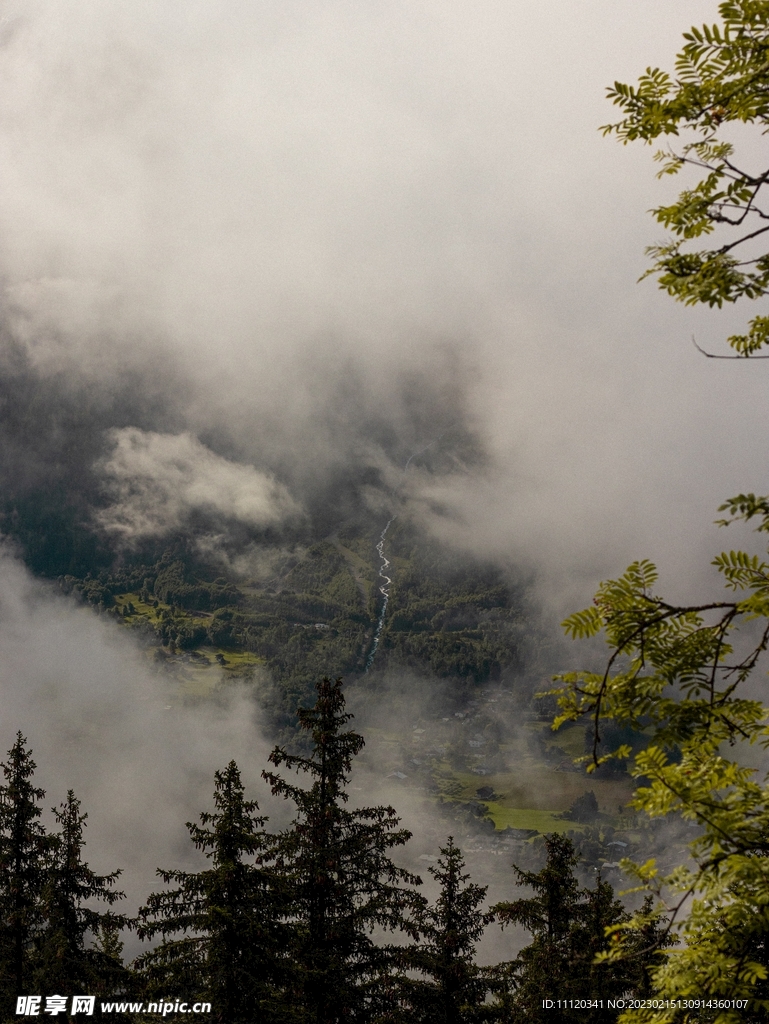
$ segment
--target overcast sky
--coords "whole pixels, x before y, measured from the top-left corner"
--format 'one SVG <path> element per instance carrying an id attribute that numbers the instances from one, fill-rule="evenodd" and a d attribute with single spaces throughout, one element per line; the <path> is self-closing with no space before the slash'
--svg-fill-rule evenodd
<path id="1" fill-rule="evenodd" d="M 769 365 L 709 362 L 694 352 L 690 336 L 713 348 L 755 310 L 714 313 L 679 308 L 650 282 L 635 284 L 644 267 L 643 247 L 663 234 L 645 211 L 671 194 L 672 184 L 656 182 L 650 147 L 623 147 L 596 130 L 614 115 L 603 93 L 614 79 L 633 80 L 649 63 L 670 67 L 684 29 L 716 14 L 713 2 L 454 3 L 234 2 L 37 3 L 25 0 L 3 5 L 0 71 L 0 261 L 7 321 L 43 373 L 64 371 L 101 385 L 134 365 L 150 369 L 162 354 L 188 388 L 183 424 L 193 435 L 224 423 L 255 465 L 312 456 L 330 442 L 320 427 L 348 377 L 362 405 L 395 410 L 402 376 L 446 368 L 461 379 L 465 416 L 480 433 L 492 460 L 486 474 L 413 483 L 417 498 L 439 499 L 460 512 L 461 525 L 435 524 L 455 541 L 510 559 L 528 559 L 552 584 L 588 596 L 595 579 L 644 554 L 673 565 L 676 585 L 722 540 L 709 527 L 719 500 L 739 490 L 765 488 L 765 390 Z"/>

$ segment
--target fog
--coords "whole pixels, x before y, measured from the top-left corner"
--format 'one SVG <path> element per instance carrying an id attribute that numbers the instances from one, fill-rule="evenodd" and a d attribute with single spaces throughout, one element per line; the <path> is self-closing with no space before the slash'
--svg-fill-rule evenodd
<path id="1" fill-rule="evenodd" d="M 0 201 L 0 253 L 6 334 L 24 349 L 31 374 L 77 381 L 92 394 L 152 388 L 159 364 L 167 375 L 164 395 L 176 421 L 165 446 L 201 441 L 293 486 L 292 500 L 333 467 L 385 463 L 381 441 L 360 438 L 360 424 L 387 426 L 406 453 L 432 439 L 427 407 L 451 404 L 487 453 L 483 474 L 463 471 L 414 484 L 413 502 L 455 511 L 449 521 L 432 524 L 458 545 L 535 564 L 546 589 L 588 594 L 595 578 L 642 554 L 662 560 L 678 587 L 718 542 L 709 526 L 719 501 L 741 488 L 761 489 L 764 366 L 708 362 L 691 347 L 691 334 L 712 349 L 745 315 L 684 310 L 637 278 L 644 268 L 643 246 L 660 236 L 645 210 L 675 187 L 655 182 L 650 150 L 619 146 L 596 131 L 614 113 L 602 93 L 615 78 L 631 79 L 651 62 L 669 65 L 681 31 L 710 12 L 700 4 L 622 6 L 600 2 L 535 6 L 492 3 L 472 12 L 456 3 L 364 7 L 349 3 L 212 5 L 25 3 L 5 6 L 0 91 L 3 191 Z M 413 411 L 424 393 L 423 421 Z M 101 467 L 114 478 L 115 457 Z M 203 478 L 213 463 L 199 459 Z"/>
<path id="2" fill-rule="evenodd" d="M 86 813 L 86 858 L 96 872 L 124 871 L 118 887 L 126 892 L 131 913 L 159 883 L 155 870 L 203 863 L 193 848 L 184 824 L 213 807 L 214 773 L 235 758 L 251 797 L 259 800 L 277 828 L 286 822 L 287 808 L 271 798 L 259 775 L 270 752 L 253 698 L 232 685 L 212 700 L 190 702 L 173 679 L 152 665 L 151 651 L 144 650 L 113 623 L 97 618 L 88 607 L 77 607 L 31 577 L 9 550 L 0 551 L 0 745 L 3 755 L 13 744 L 18 729 L 26 738 L 36 764 L 35 783 L 46 791 L 43 821 L 50 829 L 54 824 L 51 809 L 62 803 L 72 788 Z"/>
<path id="3" fill-rule="evenodd" d="M 117 887 L 127 893 L 117 910 L 133 915 L 151 892 L 163 887 L 157 868 L 199 870 L 207 863 L 191 844 L 185 824 L 213 808 L 214 773 L 233 759 L 239 764 L 248 799 L 257 799 L 272 832 L 285 827 L 296 812 L 292 804 L 272 795 L 262 776 L 272 744 L 266 735 L 254 695 L 271 684 L 261 675 L 248 688 L 226 683 L 204 699 L 194 698 L 152 656 L 154 647 L 144 647 L 111 620 L 60 596 L 52 585 L 33 579 L 8 546 L 0 550 L 0 752 L 10 749 L 20 729 L 37 765 L 33 782 L 44 789 L 42 822 L 54 830 L 53 808 L 60 806 L 71 788 L 87 813 L 85 858 L 96 872 L 122 871 Z M 355 765 L 349 790 L 352 806 L 379 803 L 394 805 L 414 837 L 407 847 L 394 850 L 394 860 L 423 877 L 425 894 L 434 899 L 437 887 L 427 871 L 451 833 L 468 849 L 467 862 L 475 877 L 490 885 L 489 902 L 508 897 L 511 890 L 510 849 L 504 858 L 488 853 L 488 842 L 476 852 L 477 830 L 438 811 L 413 782 L 390 777 L 391 761 L 374 742 Z M 385 677 L 372 689 L 350 691 L 350 708 L 357 712 L 352 728 L 387 728 L 397 735 L 404 717 L 418 721 L 434 714 L 446 700 L 446 685 L 432 681 Z M 507 956 L 522 943 L 522 935 L 491 930 L 483 945 L 483 958 Z M 131 932 L 124 934 L 129 958 L 143 947 Z"/>
<path id="4" fill-rule="evenodd" d="M 108 481 L 111 501 L 99 518 L 103 528 L 127 541 L 184 527 L 191 510 L 196 508 L 211 509 L 245 522 L 259 525 L 288 515 L 296 507 L 285 491 L 251 466 L 240 466 L 216 455 L 188 433 L 177 435 L 164 435 L 128 427 L 109 433 L 115 448 L 99 468 Z"/>
<path id="5" fill-rule="evenodd" d="M 310 522 L 331 532 L 352 491 L 382 526 L 396 504 L 446 544 L 527 574 L 548 623 L 589 601 L 598 582 L 640 556 L 660 562 L 664 594 L 681 599 L 715 586 L 709 559 L 721 548 L 756 543 L 736 527 L 724 538 L 712 524 L 719 502 L 742 490 L 764 491 L 767 363 L 728 363 L 702 358 L 690 338 L 713 352 L 748 319 L 744 309 L 715 312 L 680 308 L 646 280 L 643 249 L 662 235 L 646 211 L 671 197 L 678 182 L 656 182 L 651 148 L 620 146 L 597 130 L 613 117 L 604 88 L 657 64 L 671 68 L 682 30 L 716 14 L 716 3 L 484 3 L 429 0 L 413 3 L 191 1 L 187 3 L 7 0 L 0 23 L 0 483 L 21 503 L 50 488 L 114 551 L 206 521 L 198 543 L 230 565 L 257 563 L 252 534 Z M 71 784 L 91 815 L 94 867 L 133 866 L 143 886 L 150 869 L 186 848 L 183 822 L 204 807 L 214 771 L 233 756 L 260 770 L 267 748 L 250 705 L 175 706 L 141 651 L 111 626 L 39 588 L 14 555 L 5 555 L 2 626 L 3 750 L 20 727 L 39 754 L 41 778 L 56 803 Z M 439 471 L 408 458 L 429 445 L 442 456 Z"/>

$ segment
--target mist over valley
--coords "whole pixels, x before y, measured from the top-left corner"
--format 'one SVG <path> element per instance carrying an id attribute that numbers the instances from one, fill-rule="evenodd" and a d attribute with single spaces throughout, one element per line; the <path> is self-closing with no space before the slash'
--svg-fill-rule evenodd
<path id="1" fill-rule="evenodd" d="M 605 84 L 666 60 L 681 27 L 706 15 L 693 0 L 664 9 L 608 3 L 514 5 L 299 3 L 138 2 L 130 5 L 9 0 L 0 17 L 0 467 L 0 750 L 11 750 L 20 731 L 34 755 L 46 829 L 71 788 L 87 813 L 87 860 L 98 871 L 119 868 L 129 916 L 159 887 L 157 868 L 196 872 L 211 861 L 184 825 L 211 811 L 215 774 L 235 762 L 247 794 L 276 833 L 291 831 L 292 810 L 280 785 L 261 774 L 312 756 L 317 739 L 297 711 L 314 708 L 321 680 L 341 680 L 351 729 L 364 736 L 348 777 L 349 809 L 392 807 L 412 838 L 391 843 L 398 870 L 420 874 L 427 900 L 438 900 L 448 835 L 454 836 L 484 907 L 525 897 L 537 872 L 574 843 L 574 900 L 631 887 L 619 860 L 657 858 L 662 871 L 679 863 L 694 832 L 690 821 L 651 818 L 629 807 L 635 784 L 621 760 L 584 771 L 595 737 L 586 719 L 552 730 L 554 674 L 604 665 L 605 644 L 567 640 L 559 623 L 637 558 L 655 560 L 670 601 L 724 592 L 711 558 L 725 545 L 713 520 L 728 495 L 765 488 L 766 365 L 714 364 L 693 348 L 736 330 L 741 315 L 673 305 L 641 277 L 655 187 L 649 160 L 602 140 Z M 478 964 L 491 968 L 516 956 L 529 935 L 509 906 L 480 939 Z M 642 749 L 648 720 L 606 723 L 594 752 Z M 121 931 L 127 961 L 154 949 L 159 937 L 133 923 Z M 750 526 L 736 523 L 727 543 L 760 550 Z"/>

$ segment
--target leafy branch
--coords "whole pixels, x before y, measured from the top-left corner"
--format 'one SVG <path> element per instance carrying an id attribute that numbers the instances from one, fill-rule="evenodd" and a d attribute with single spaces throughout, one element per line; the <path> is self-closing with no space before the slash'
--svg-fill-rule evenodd
<path id="1" fill-rule="evenodd" d="M 563 624 L 566 634 L 579 640 L 603 635 L 610 649 L 603 672 L 565 672 L 555 678 L 559 712 L 553 726 L 587 717 L 593 724 L 593 742 L 588 771 L 613 758 L 630 759 L 629 773 L 638 781 L 631 806 L 653 818 L 675 814 L 700 826 L 702 832 L 689 844 L 692 864 L 661 876 L 654 859 L 642 865 L 622 863 L 659 902 L 656 910 L 647 909 L 618 930 L 607 958 L 622 958 L 626 934 L 664 916 L 668 921 L 660 933 L 684 940 L 666 952 L 654 975 L 655 995 L 679 998 L 690 995 L 749 999 L 752 1009 L 769 1009 L 769 957 L 764 950 L 764 936 L 769 933 L 769 781 L 742 761 L 746 745 L 769 746 L 768 708 L 741 690 L 769 645 L 769 561 L 741 550 L 720 553 L 713 562 L 735 599 L 691 605 L 674 605 L 656 594 L 657 570 L 648 560 L 633 563 L 620 578 L 602 583 L 591 606 L 568 617 Z M 720 522 L 759 520 L 758 531 L 769 532 L 769 498 L 741 493 L 720 506 L 729 516 Z M 644 742 L 634 757 L 628 744 L 599 757 L 600 725 L 610 719 L 633 728 Z M 738 656 L 733 637 L 741 625 L 762 620 L 762 630 Z M 674 1012 L 651 1017 L 641 1008 L 622 1019 L 673 1021 Z M 725 1022 L 739 1019 L 730 1010 L 713 1019 Z M 678 894 L 667 900 L 665 891 Z"/>
<path id="2" fill-rule="evenodd" d="M 765 0 L 734 0 L 719 5 L 722 24 L 694 26 L 684 36 L 684 45 L 675 61 L 675 77 L 658 68 L 648 67 L 635 86 L 617 82 L 607 90 L 608 99 L 624 113 L 621 120 L 602 126 L 604 135 L 614 135 L 624 144 L 640 140 L 649 144 L 659 138 L 691 133 L 695 138 L 677 150 L 669 148 L 657 152 L 654 159 L 663 164 L 658 176 L 676 175 L 686 167 L 706 172 L 694 186 L 681 191 L 676 202 L 651 210 L 657 221 L 673 234 L 672 240 L 646 248 L 652 264 L 642 277 L 655 276 L 661 289 L 688 306 L 703 303 L 715 308 L 744 299 L 762 299 L 769 291 L 769 253 L 755 253 L 754 246 L 769 229 L 767 222 L 769 212 L 760 202 L 769 178 L 769 168 L 753 174 L 733 159 L 734 145 L 718 133 L 729 123 L 756 125 L 764 134 L 769 130 L 769 17 Z M 728 344 L 746 358 L 769 343 L 769 318 L 759 316 L 750 321 L 748 333 L 728 337 Z M 712 234 L 717 230 L 732 232 L 720 245 L 695 251 L 683 248 L 691 240 Z"/>

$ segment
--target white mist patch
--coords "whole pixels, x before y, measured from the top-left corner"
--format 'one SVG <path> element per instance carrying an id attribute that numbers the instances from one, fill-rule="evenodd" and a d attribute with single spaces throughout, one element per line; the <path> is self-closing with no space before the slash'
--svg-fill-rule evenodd
<path id="1" fill-rule="evenodd" d="M 249 465 L 235 463 L 215 454 L 190 433 L 164 434 L 127 427 L 110 431 L 114 446 L 112 453 L 100 466 L 114 502 L 98 516 L 102 528 L 128 541 L 163 534 L 183 526 L 194 511 L 213 513 L 257 527 L 271 524 L 297 512 L 297 505 L 284 487 L 270 476 Z"/>
<path id="2" fill-rule="evenodd" d="M 88 815 L 86 858 L 97 872 L 124 869 L 118 886 L 129 894 L 123 908 L 130 913 L 160 884 L 155 869 L 203 863 L 191 844 L 184 824 L 212 807 L 213 775 L 233 758 L 241 769 L 248 796 L 271 808 L 275 828 L 287 813 L 282 801 L 273 801 L 260 777 L 270 750 L 260 728 L 256 702 L 247 689 L 228 685 L 214 701 L 184 703 L 172 681 L 154 669 L 147 653 L 126 630 L 35 581 L 16 559 L 0 546 L 0 760 L 4 761 L 18 729 L 27 739 L 37 766 L 35 781 L 47 791 L 43 806 L 47 828 L 54 825 L 48 809 L 61 803 L 71 787 Z"/>

